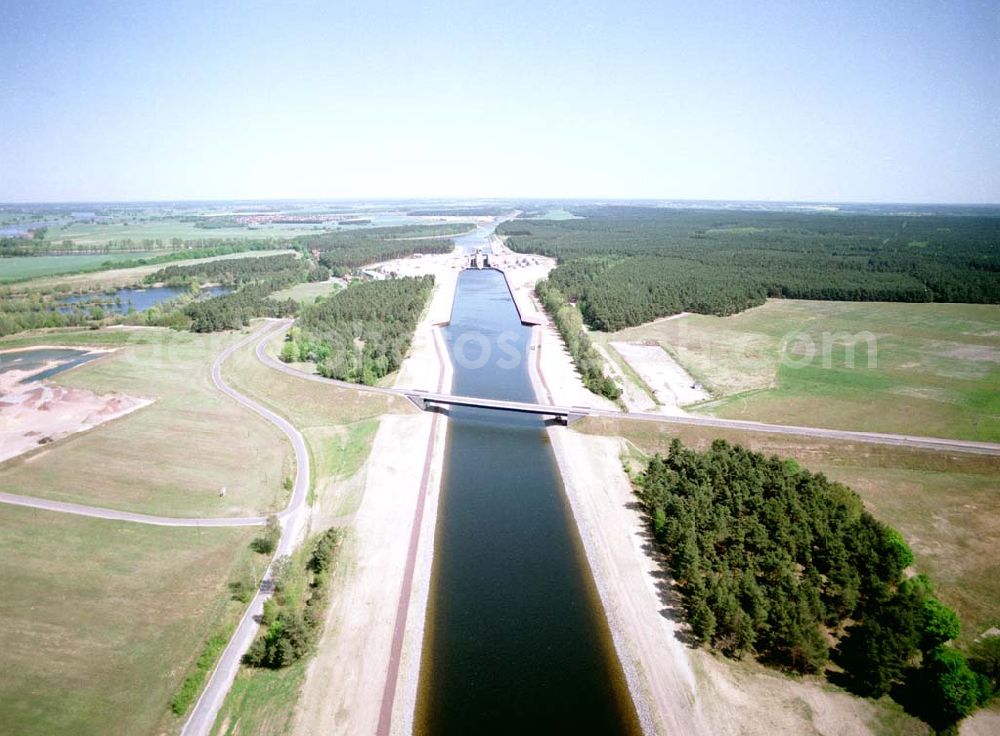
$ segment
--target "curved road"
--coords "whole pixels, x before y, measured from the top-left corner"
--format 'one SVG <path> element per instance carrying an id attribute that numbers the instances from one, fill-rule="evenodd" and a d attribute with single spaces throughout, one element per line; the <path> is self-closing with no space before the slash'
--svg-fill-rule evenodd
<path id="1" fill-rule="evenodd" d="M 229 386 L 221 377 L 221 365 L 231 354 L 253 340 L 265 338 L 285 323 L 269 324 L 228 348 L 219 355 L 212 367 L 212 380 L 218 389 L 279 428 L 291 442 L 295 453 L 296 471 L 291 499 L 286 509 L 279 514 L 283 530 L 273 559 L 290 553 L 298 539 L 305 520 L 306 501 L 310 483 L 309 457 L 303 437 L 287 420 Z M 271 568 L 269 566 L 262 583 L 226 647 L 182 730 L 182 735 L 201 736 L 209 733 L 236 674 L 243 656 L 256 636 L 264 602 L 271 596 L 272 587 Z"/>
<path id="2" fill-rule="evenodd" d="M 355 384 L 306 373 L 290 367 L 267 354 L 266 346 L 270 339 L 293 323 L 288 319 L 272 321 L 222 352 L 212 364 L 211 374 L 214 385 L 223 393 L 279 428 L 292 443 L 296 462 L 296 473 L 289 505 L 278 514 L 283 529 L 274 558 L 290 553 L 299 537 L 305 521 L 307 496 L 310 485 L 310 468 L 304 437 L 287 420 L 226 384 L 221 375 L 221 367 L 228 357 L 251 341 L 258 340 L 255 352 L 259 360 L 271 368 L 302 379 L 331 384 L 356 391 L 406 398 L 414 394 L 429 399 L 439 399 L 447 403 L 482 402 L 476 398 Z M 1000 455 L 1000 444 L 927 437 L 816 428 L 694 416 L 669 416 L 645 413 L 631 413 L 582 407 L 562 407 L 575 413 L 604 418 L 620 418 L 731 429 L 796 435 L 827 439 L 909 447 L 928 450 Z M 182 730 L 184 736 L 201 736 L 209 733 L 238 669 L 242 657 L 256 636 L 264 602 L 272 593 L 270 566 L 259 588 L 217 664 Z M 171 518 L 107 509 L 0 492 L 0 502 L 21 506 L 98 518 L 163 526 L 212 527 L 256 526 L 265 523 L 265 517 L 193 518 Z M 543 412 L 554 407 L 544 404 L 517 404 L 521 408 L 532 407 Z M 493 402 L 499 410 L 504 402 Z"/>

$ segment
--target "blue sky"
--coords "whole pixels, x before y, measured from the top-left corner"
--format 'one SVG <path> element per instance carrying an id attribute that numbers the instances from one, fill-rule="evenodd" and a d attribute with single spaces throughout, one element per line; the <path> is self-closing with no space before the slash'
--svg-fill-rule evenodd
<path id="1" fill-rule="evenodd" d="M 0 201 L 325 197 L 578 197 L 1000 203 L 1000 3 L 994 2 L 655 2 L 183 2 L 15 2 L 0 4 Z"/>

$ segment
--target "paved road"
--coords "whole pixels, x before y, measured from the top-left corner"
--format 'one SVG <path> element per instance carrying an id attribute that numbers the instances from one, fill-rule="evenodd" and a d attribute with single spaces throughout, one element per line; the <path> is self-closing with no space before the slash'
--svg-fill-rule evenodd
<path id="1" fill-rule="evenodd" d="M 284 529 L 275 553 L 275 559 L 291 552 L 298 540 L 305 521 L 307 508 L 306 501 L 310 484 L 310 470 L 308 454 L 303 437 L 287 420 L 230 387 L 221 377 L 221 366 L 230 355 L 250 342 L 259 338 L 262 342 L 273 332 L 286 324 L 280 322 L 269 324 L 224 351 L 216 360 L 212 367 L 212 379 L 218 389 L 276 426 L 288 437 L 294 449 L 296 464 L 296 473 L 291 499 L 286 509 L 279 514 Z M 242 658 L 257 634 L 258 622 L 264 603 L 271 595 L 271 570 L 269 567 L 262 584 L 225 649 L 182 730 L 183 736 L 202 736 L 210 732 L 218 713 L 235 677 Z"/>
<path id="2" fill-rule="evenodd" d="M 238 527 L 263 525 L 266 521 L 266 517 L 181 518 L 167 517 L 121 511 L 72 503 L 49 500 L 15 494 L 0 492 L 0 503 L 103 519 L 170 527 Z"/>
<path id="3" fill-rule="evenodd" d="M 688 415 L 680 416 L 636 412 L 632 413 L 594 408 L 492 400 L 438 393 L 360 385 L 304 373 L 280 362 L 265 352 L 265 339 L 257 347 L 258 358 L 272 368 L 297 377 L 365 392 L 406 397 L 415 396 L 434 402 L 449 404 L 458 404 L 541 414 L 578 414 L 586 416 L 639 420 L 673 424 L 802 436 L 825 439 L 907 447 L 933 451 L 956 452 L 1000 456 L 1000 444 L 920 436 L 771 424 L 760 422 Z M 285 328 L 291 324 L 291 320 L 282 320 L 279 324 Z"/>
<path id="4" fill-rule="evenodd" d="M 591 416 L 634 419 L 645 421 L 781 434 L 804 436 L 825 439 L 907 447 L 933 451 L 954 452 L 1000 456 L 1000 444 L 931 437 L 807 427 L 791 425 L 778 425 L 752 421 L 734 420 L 696 416 L 668 416 L 645 413 L 627 413 L 603 410 L 590 410 L 587 414 Z"/>

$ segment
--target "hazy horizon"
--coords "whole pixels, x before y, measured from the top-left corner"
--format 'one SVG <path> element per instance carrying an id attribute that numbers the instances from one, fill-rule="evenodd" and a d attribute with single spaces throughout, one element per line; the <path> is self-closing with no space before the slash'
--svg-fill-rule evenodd
<path id="1" fill-rule="evenodd" d="M 499 14 L 494 5 L 377 3 L 335 7 L 316 2 L 267 5 L 139 2 L 127 4 L 57 2 L 7 5 L 0 11 L 0 41 L 10 62 L 0 69 L 0 201 L 7 204 L 289 200 L 514 199 L 938 205 L 1000 204 L 1000 9 L 989 2 L 842 4 L 773 2 L 751 7 L 725 2 L 690 7 L 679 3 L 511 3 Z"/>

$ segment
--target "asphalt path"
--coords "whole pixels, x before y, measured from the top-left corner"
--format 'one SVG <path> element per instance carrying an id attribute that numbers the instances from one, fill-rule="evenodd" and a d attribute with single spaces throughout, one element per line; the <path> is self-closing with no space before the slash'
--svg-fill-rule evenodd
<path id="1" fill-rule="evenodd" d="M 414 396 L 437 402 L 480 406 L 502 410 L 529 411 L 541 414 L 568 413 L 589 416 L 801 436 L 815 438 L 905 447 L 934 451 L 1000 455 L 1000 444 L 918 436 L 830 429 L 695 416 L 669 416 L 647 413 L 632 413 L 583 407 L 556 407 L 552 405 L 496 401 L 429 392 L 359 385 L 302 372 L 284 364 L 267 354 L 266 347 L 271 338 L 291 325 L 292 320 L 274 320 L 223 351 L 212 364 L 211 377 L 218 390 L 280 429 L 291 442 L 295 454 L 296 473 L 289 505 L 277 515 L 283 528 L 274 559 L 292 552 L 305 522 L 310 476 L 308 453 L 302 435 L 284 418 L 229 386 L 222 378 L 221 368 L 227 357 L 257 339 L 256 356 L 267 366 L 297 378 L 330 384 L 356 391 L 407 398 Z M 184 736 L 201 736 L 209 733 L 238 670 L 242 657 L 256 636 L 264 602 L 270 597 L 273 586 L 270 566 L 259 589 L 217 664 L 182 730 Z M 120 511 L 0 492 L 1 503 L 110 520 L 179 527 L 235 527 L 260 525 L 266 522 L 266 517 L 174 518 Z"/>
<path id="2" fill-rule="evenodd" d="M 234 527 L 259 526 L 266 523 L 266 517 L 179 518 L 159 516 L 115 510 L 72 503 L 51 500 L 0 492 L 0 502 L 13 505 L 109 520 L 130 522 L 169 527 Z"/>
<path id="3" fill-rule="evenodd" d="M 221 376 L 222 363 L 234 352 L 254 340 L 264 341 L 274 331 L 285 325 L 280 322 L 267 325 L 222 352 L 212 366 L 212 380 L 218 389 L 242 405 L 252 410 L 280 429 L 290 439 L 295 455 L 296 473 L 291 497 L 288 506 L 279 515 L 283 530 L 273 559 L 290 554 L 298 540 L 305 521 L 307 506 L 306 501 L 310 485 L 310 468 L 308 454 L 303 436 L 287 420 L 229 386 Z M 270 565 L 262 583 L 226 647 L 183 728 L 182 734 L 186 736 L 202 736 L 209 733 L 239 668 L 242 658 L 256 636 L 264 602 L 271 596 L 273 588 L 272 570 Z"/>

